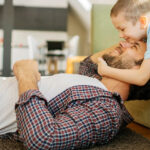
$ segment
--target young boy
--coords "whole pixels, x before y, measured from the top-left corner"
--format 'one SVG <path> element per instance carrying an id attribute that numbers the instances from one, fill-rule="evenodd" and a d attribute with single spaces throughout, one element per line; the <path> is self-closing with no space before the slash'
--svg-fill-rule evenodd
<path id="1" fill-rule="evenodd" d="M 143 40 L 147 37 L 147 50 L 144 57 L 144 60 L 140 68 L 141 69 L 131 69 L 133 70 L 125 69 L 117 69 L 109 67 L 102 59 L 98 65 L 98 73 L 104 76 L 106 76 L 114 78 L 128 83 L 142 86 L 143 85 L 150 79 L 150 0 L 118 0 L 116 4 L 113 7 L 111 11 L 111 16 L 112 22 L 119 32 L 120 33 L 120 37 L 125 39 L 127 41 L 123 43 L 119 43 L 125 47 L 128 46 L 132 46 L 132 43 L 136 43 L 136 41 Z M 120 52 L 116 50 L 116 54 Z M 136 47 L 134 44 L 134 48 L 136 49 Z"/>

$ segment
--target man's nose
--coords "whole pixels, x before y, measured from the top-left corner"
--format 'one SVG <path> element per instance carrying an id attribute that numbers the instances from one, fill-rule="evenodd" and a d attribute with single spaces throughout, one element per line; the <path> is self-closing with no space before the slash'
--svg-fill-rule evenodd
<path id="1" fill-rule="evenodd" d="M 128 48 L 129 48 L 133 45 L 132 44 L 126 41 L 121 41 L 120 43 L 121 47 Z"/>

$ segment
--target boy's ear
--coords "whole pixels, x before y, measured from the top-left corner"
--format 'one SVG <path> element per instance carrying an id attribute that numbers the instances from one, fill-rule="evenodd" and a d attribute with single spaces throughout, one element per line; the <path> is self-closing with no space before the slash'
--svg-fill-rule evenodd
<path id="1" fill-rule="evenodd" d="M 144 29 L 147 27 L 148 23 L 148 17 L 146 16 L 141 16 L 139 21 L 140 21 L 141 28 Z"/>

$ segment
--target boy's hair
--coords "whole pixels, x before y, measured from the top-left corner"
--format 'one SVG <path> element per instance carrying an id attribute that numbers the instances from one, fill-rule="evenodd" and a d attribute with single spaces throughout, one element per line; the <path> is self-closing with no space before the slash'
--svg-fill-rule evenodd
<path id="1" fill-rule="evenodd" d="M 135 24 L 137 22 L 141 15 L 143 15 L 150 12 L 150 0 L 118 0 L 111 10 L 111 14 L 109 15 L 114 16 L 116 17 L 119 13 L 123 12 L 124 14 L 125 19 L 127 19 L 127 20 L 132 22 L 132 24 Z"/>

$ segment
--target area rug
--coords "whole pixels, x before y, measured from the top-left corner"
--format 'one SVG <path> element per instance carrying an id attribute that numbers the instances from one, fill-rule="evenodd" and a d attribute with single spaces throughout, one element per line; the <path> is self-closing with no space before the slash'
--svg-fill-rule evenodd
<path id="1" fill-rule="evenodd" d="M 140 135 L 127 128 L 126 128 L 120 132 L 110 143 L 105 145 L 97 146 L 87 149 L 85 150 L 150 150 L 150 140 L 148 140 Z M 23 146 L 23 144 L 18 142 L 11 141 L 7 139 L 0 139 L 0 150 L 26 150 Z"/>

